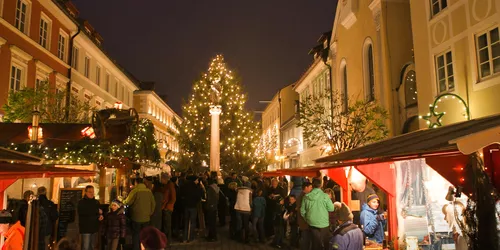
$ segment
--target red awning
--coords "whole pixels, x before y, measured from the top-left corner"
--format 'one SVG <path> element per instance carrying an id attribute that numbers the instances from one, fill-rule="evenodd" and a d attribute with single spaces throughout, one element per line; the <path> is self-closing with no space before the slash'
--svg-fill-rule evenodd
<path id="1" fill-rule="evenodd" d="M 39 178 L 62 177 L 68 177 L 91 176 L 95 176 L 96 172 L 92 171 L 71 169 L 54 167 L 53 165 L 35 165 L 27 164 L 5 163 L 0 163 L 0 180 L 7 179 Z"/>

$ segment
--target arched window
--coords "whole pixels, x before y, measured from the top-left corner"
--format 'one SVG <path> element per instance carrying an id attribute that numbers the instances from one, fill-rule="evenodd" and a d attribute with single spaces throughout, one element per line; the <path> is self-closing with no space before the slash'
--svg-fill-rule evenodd
<path id="1" fill-rule="evenodd" d="M 342 105 L 342 109 L 345 113 L 347 111 L 348 107 L 348 84 L 347 69 L 347 65 L 345 61 L 346 60 L 343 60 L 340 68 L 341 69 L 340 74 L 341 91 Z"/>
<path id="2" fill-rule="evenodd" d="M 414 70 L 408 70 L 404 78 L 405 90 L 405 99 L 406 107 L 409 107 L 417 104 L 418 100 L 417 99 L 417 91 L 416 78 L 416 74 Z"/>
<path id="3" fill-rule="evenodd" d="M 373 46 L 372 42 L 370 38 L 367 38 L 363 47 L 363 52 L 364 72 L 365 92 L 365 96 L 367 101 L 371 101 L 375 100 L 375 86 L 374 67 Z"/>

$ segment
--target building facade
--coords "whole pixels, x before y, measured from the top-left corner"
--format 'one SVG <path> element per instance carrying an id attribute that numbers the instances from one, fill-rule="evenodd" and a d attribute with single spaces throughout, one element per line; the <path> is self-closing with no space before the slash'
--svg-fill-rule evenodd
<path id="1" fill-rule="evenodd" d="M 284 137 L 285 135 L 282 130 L 282 126 L 286 123 L 291 121 L 295 116 L 296 112 L 296 108 L 297 95 L 293 89 L 293 84 L 281 89 L 276 93 L 265 109 L 262 115 L 262 134 L 260 146 L 266 158 L 269 163 L 268 170 L 280 169 L 286 167 L 290 167 L 290 161 L 284 153 L 285 141 L 289 139 Z M 286 136 L 289 136 L 288 127 L 286 131 Z"/>
<path id="2" fill-rule="evenodd" d="M 331 80 L 330 75 L 330 70 L 327 64 L 324 63 L 323 59 L 315 54 L 313 63 L 296 83 L 293 89 L 298 93 L 300 103 L 310 96 L 320 96 L 325 94 L 325 91 L 330 91 Z M 324 145 L 311 146 L 304 140 L 300 126 L 297 130 L 298 135 L 297 138 L 299 145 L 297 146 L 299 158 L 297 165 L 297 167 L 305 167 L 314 165 L 314 160 L 322 156 L 321 150 Z M 320 39 L 320 45 L 326 47 L 328 45 L 323 43 L 328 41 Z"/>
<path id="3" fill-rule="evenodd" d="M 138 90 L 134 92 L 133 101 L 133 105 L 141 118 L 146 118 L 152 121 L 155 127 L 155 135 L 158 142 L 158 146 L 161 156 L 164 161 L 173 160 L 177 160 L 177 154 L 179 151 L 179 144 L 169 132 L 169 130 L 175 131 L 174 120 L 181 124 L 181 119 L 168 105 L 165 100 L 152 90 Z"/>
<path id="4" fill-rule="evenodd" d="M 1 0 L 0 5 L 0 90 L 0 107 L 6 103 L 10 91 L 17 91 L 26 87 L 35 87 L 36 82 L 48 80 L 52 88 L 58 85 L 66 86 L 69 79 L 68 48 L 69 38 L 75 27 L 70 17 L 64 15 L 52 1 L 46 0 L 35 1 L 23 0 Z M 4 113 L 0 108 L 0 117 Z"/>
<path id="5" fill-rule="evenodd" d="M 0 92 L 0 107 L 7 101 L 9 91 L 17 91 L 26 87 L 35 87 L 39 81 L 48 81 L 51 88 L 66 92 L 71 97 L 75 97 L 90 104 L 98 109 L 113 107 L 115 103 L 121 103 L 123 108 L 132 107 L 134 91 L 139 89 L 137 80 L 108 56 L 101 46 L 103 39 L 92 27 L 87 21 L 78 18 L 78 11 L 71 1 L 47 0 L 32 1 L 28 0 L 0 0 L 0 89 L 5 90 Z M 0 115 L 4 112 L 0 109 Z"/>
<path id="6" fill-rule="evenodd" d="M 500 94 L 500 40 L 499 35 L 500 15 L 499 11 L 500 1 L 494 0 L 437 0 L 435 1 L 411 1 L 411 13 L 415 59 L 415 71 L 418 77 L 417 85 L 418 89 L 419 114 L 424 117 L 432 112 L 431 118 L 420 120 L 420 127 L 424 128 L 435 125 L 453 123 L 500 113 L 500 106 L 497 101 Z M 435 106 L 434 113 L 429 109 L 429 105 Z M 444 114 L 439 118 L 439 112 Z"/>
<path id="7" fill-rule="evenodd" d="M 411 84 L 414 79 L 413 46 L 410 15 L 410 0 L 396 1 L 366 0 L 346 0 L 338 3 L 330 45 L 330 56 L 328 60 L 332 70 L 334 91 L 348 97 L 350 104 L 358 100 L 375 101 L 389 112 L 389 117 L 387 124 L 391 136 L 396 135 L 418 129 L 416 93 L 415 84 Z M 410 94 L 405 96 L 405 90 Z M 406 80 L 410 84 L 405 84 Z"/>

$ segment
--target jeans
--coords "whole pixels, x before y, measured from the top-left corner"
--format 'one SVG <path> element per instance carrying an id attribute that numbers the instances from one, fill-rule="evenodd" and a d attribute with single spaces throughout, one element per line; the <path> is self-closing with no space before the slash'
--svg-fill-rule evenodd
<path id="1" fill-rule="evenodd" d="M 238 227 L 240 234 L 240 240 L 244 242 L 248 242 L 249 240 L 249 219 L 250 215 L 249 213 L 245 213 L 237 212 L 238 223 Z"/>
<path id="2" fill-rule="evenodd" d="M 258 238 L 260 242 L 264 243 L 265 241 L 264 222 L 264 217 L 259 218 L 255 217 L 253 217 L 252 222 L 252 228 L 254 232 L 255 237 Z"/>
<path id="3" fill-rule="evenodd" d="M 208 225 L 208 236 L 207 238 L 211 240 L 217 239 L 216 227 L 217 215 L 217 210 L 207 210 L 206 217 L 206 218 Z"/>
<path id="4" fill-rule="evenodd" d="M 139 250 L 141 249 L 140 242 L 140 233 L 142 229 L 148 226 L 149 226 L 149 222 L 138 222 L 132 221 L 132 236 L 133 246 L 133 250 Z"/>
<path id="5" fill-rule="evenodd" d="M 311 250 L 311 244 L 312 236 L 311 229 L 307 229 L 303 230 L 300 230 L 300 249 L 303 250 Z"/>
<path id="6" fill-rule="evenodd" d="M 107 248 L 105 249 L 110 250 L 118 250 L 119 242 L 119 238 L 115 238 L 117 239 L 108 239 L 107 242 Z"/>
<path id="7" fill-rule="evenodd" d="M 186 241 L 190 241 L 194 239 L 194 234 L 196 226 L 197 213 L 197 209 L 196 207 L 194 208 L 185 208 L 184 213 L 184 240 Z"/>
<path id="8" fill-rule="evenodd" d="M 164 210 L 162 211 L 163 215 L 163 231 L 167 238 L 168 245 L 172 240 L 172 211 L 168 210 Z"/>
<path id="9" fill-rule="evenodd" d="M 237 234 L 238 228 L 238 221 L 237 217 L 236 212 L 233 208 L 231 211 L 230 209 L 230 220 L 229 229 L 230 237 L 231 239 L 235 239 Z"/>
<path id="10" fill-rule="evenodd" d="M 311 227 L 312 245 L 312 249 L 316 250 L 317 249 L 328 249 L 329 245 L 330 238 L 331 235 L 329 227 L 321 228 L 317 228 Z"/>
<path id="11" fill-rule="evenodd" d="M 92 233 L 94 234 L 81 234 L 81 250 L 94 250 L 95 246 L 95 241 L 96 233 Z"/>

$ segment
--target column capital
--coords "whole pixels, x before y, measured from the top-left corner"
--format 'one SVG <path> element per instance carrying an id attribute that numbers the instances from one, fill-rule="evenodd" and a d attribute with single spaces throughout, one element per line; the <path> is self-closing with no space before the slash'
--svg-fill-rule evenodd
<path id="1" fill-rule="evenodd" d="M 220 105 L 211 105 L 210 108 L 210 114 L 213 115 L 218 115 L 220 114 L 222 110 Z"/>

